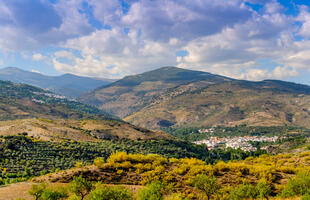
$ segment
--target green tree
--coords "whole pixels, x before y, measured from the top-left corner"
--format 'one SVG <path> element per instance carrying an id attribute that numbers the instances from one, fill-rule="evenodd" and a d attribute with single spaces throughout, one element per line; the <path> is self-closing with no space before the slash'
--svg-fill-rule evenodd
<path id="1" fill-rule="evenodd" d="M 268 200 L 269 198 L 270 192 L 271 194 L 271 189 L 270 184 L 269 184 L 265 181 L 259 181 L 256 187 L 259 194 L 260 198 L 266 198 Z"/>
<path id="2" fill-rule="evenodd" d="M 244 185 L 240 185 L 234 189 L 230 192 L 230 197 L 228 197 L 232 200 L 247 199 L 256 198 L 258 196 L 258 192 L 256 187 L 254 185 L 246 184 Z"/>
<path id="3" fill-rule="evenodd" d="M 88 181 L 84 178 L 81 176 L 77 177 L 74 177 L 72 182 L 70 183 L 69 187 L 70 191 L 80 197 L 81 199 L 82 200 L 86 197 L 85 196 L 89 194 L 93 187 L 92 183 Z"/>
<path id="4" fill-rule="evenodd" d="M 310 176 L 307 174 L 305 174 L 301 173 L 303 174 L 298 174 L 296 177 L 289 180 L 281 194 L 282 197 L 286 197 L 297 196 L 301 195 L 310 194 Z"/>
<path id="5" fill-rule="evenodd" d="M 55 189 L 49 188 L 45 189 L 40 199 L 45 200 L 58 200 L 63 199 L 69 196 L 68 195 L 68 194 L 64 187 L 60 187 Z"/>
<path id="6" fill-rule="evenodd" d="M 29 189 L 28 193 L 33 196 L 35 200 L 40 200 L 43 193 L 47 187 L 45 183 L 40 183 L 42 184 L 34 184 L 32 185 L 30 191 Z"/>
<path id="7" fill-rule="evenodd" d="M 206 195 L 208 200 L 212 197 L 212 195 L 216 194 L 220 188 L 220 186 L 217 182 L 217 179 L 214 177 L 209 177 L 206 175 L 202 174 L 200 175 L 199 175 L 193 180 L 195 188 L 201 191 Z"/>
<path id="8" fill-rule="evenodd" d="M 122 186 L 107 186 L 100 183 L 98 183 L 95 190 L 91 191 L 88 197 L 88 200 L 132 200 L 134 199 L 132 194 L 129 189 L 127 189 Z"/>
<path id="9" fill-rule="evenodd" d="M 163 200 L 164 189 L 164 185 L 159 181 L 155 181 L 147 185 L 146 186 L 146 187 L 139 190 L 138 193 L 138 199 L 141 200 Z"/>

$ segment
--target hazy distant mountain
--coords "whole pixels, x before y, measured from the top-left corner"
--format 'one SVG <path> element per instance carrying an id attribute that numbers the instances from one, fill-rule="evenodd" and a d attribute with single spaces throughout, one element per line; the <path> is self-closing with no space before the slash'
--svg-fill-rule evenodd
<path id="1" fill-rule="evenodd" d="M 18 68 L 12 67 L 8 67 L 0 70 L 0 80 L 6 80 L 18 83 L 23 83 L 33 85 L 63 95 L 67 97 L 76 97 L 85 92 L 89 90 L 94 89 L 101 86 L 106 85 L 114 81 L 109 79 L 98 79 L 78 76 L 70 74 L 66 74 L 59 76 L 47 76 L 39 73 L 26 71 Z"/>
<path id="2" fill-rule="evenodd" d="M 310 127 L 310 86 L 275 80 L 268 80 L 257 82 L 232 79 L 204 72 L 194 71 L 170 67 L 165 67 L 156 70 L 133 76 L 126 77 L 109 85 L 99 88 L 80 97 L 83 102 L 95 105 L 104 110 L 120 117 L 127 121 L 139 126 L 150 128 L 158 128 L 174 126 L 209 126 L 218 125 L 231 126 L 243 124 L 259 126 L 277 126 L 288 125 Z"/>

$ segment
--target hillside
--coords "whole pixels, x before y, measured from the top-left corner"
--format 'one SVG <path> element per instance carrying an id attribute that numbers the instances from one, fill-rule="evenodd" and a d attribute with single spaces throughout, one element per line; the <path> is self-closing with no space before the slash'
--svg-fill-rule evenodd
<path id="1" fill-rule="evenodd" d="M 204 85 L 219 83 L 221 82 L 230 80 L 229 78 L 213 75 L 209 73 L 189 70 L 173 67 L 163 67 L 163 68 L 137 75 L 128 76 L 109 85 L 104 86 L 81 96 L 79 100 L 85 103 L 94 105 L 110 113 L 123 118 L 132 114 L 138 110 L 150 104 L 156 96 L 166 93 L 166 89 L 173 88 L 177 86 L 197 81 L 203 81 Z"/>
<path id="2" fill-rule="evenodd" d="M 131 125 L 116 118 L 94 107 L 85 105 L 75 101 L 71 101 L 63 97 L 35 87 L 23 84 L 17 84 L 9 82 L 0 81 L 0 125 L 1 135 L 14 135 L 25 132 L 36 138 L 45 138 L 45 140 L 56 139 L 56 140 L 69 139 L 77 141 L 94 141 L 96 137 L 97 139 L 116 137 L 116 138 L 145 139 L 165 137 L 166 138 L 167 134 L 161 133 L 157 133 Z"/>
<path id="3" fill-rule="evenodd" d="M 125 118 L 125 120 L 137 125 L 150 128 L 159 128 L 173 126 L 212 126 L 217 125 L 232 126 L 244 124 L 252 126 L 279 126 L 288 125 L 295 126 L 310 127 L 310 87 L 291 83 L 270 80 L 259 82 L 237 81 L 226 82 L 203 87 L 189 87 L 184 90 L 185 86 L 180 86 L 160 96 L 147 106 L 133 114 Z M 201 83 L 192 83 L 195 85 Z"/>
<path id="4" fill-rule="evenodd" d="M 157 70 L 134 76 L 126 77 L 112 84 L 97 89 L 80 98 L 83 102 L 92 104 L 118 116 L 131 123 L 144 127 L 155 129 L 170 127 L 185 126 L 211 126 L 218 125 L 231 126 L 243 124 L 254 126 L 281 126 L 286 125 L 310 127 L 310 86 L 275 80 L 268 80 L 257 82 L 246 81 L 231 79 L 207 73 L 187 70 L 171 67 L 165 67 Z"/>
<path id="5" fill-rule="evenodd" d="M 24 84 L 18 84 L 6 81 L 0 81 L 0 120 L 22 119 L 29 118 L 64 118 L 77 119 L 90 118 L 113 119 L 104 112 L 94 107 L 85 105 L 81 103 L 75 101 L 69 100 L 62 96 L 56 95 L 48 91 L 32 86 Z"/>
<path id="6" fill-rule="evenodd" d="M 97 79 L 86 77 L 77 76 L 72 74 L 66 74 L 59 76 L 47 76 L 39 73 L 22 70 L 18 68 L 10 67 L 0 69 L 0 80 L 12 81 L 16 83 L 22 83 L 31 85 L 39 87 L 53 92 L 59 94 L 72 98 L 72 97 L 76 97 L 89 90 L 94 89 L 103 85 L 106 85 L 114 81 L 109 79 Z"/>

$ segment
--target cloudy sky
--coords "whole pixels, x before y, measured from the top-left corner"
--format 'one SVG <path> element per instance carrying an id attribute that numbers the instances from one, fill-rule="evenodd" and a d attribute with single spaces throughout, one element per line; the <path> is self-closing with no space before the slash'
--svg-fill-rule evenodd
<path id="1" fill-rule="evenodd" d="M 0 68 L 11 66 L 50 75 L 56 75 L 66 73 L 95 77 L 118 78 L 128 75 L 144 72 L 164 66 L 176 66 L 189 69 L 201 70 L 236 78 L 252 80 L 273 79 L 280 79 L 310 84 L 310 0 L 152 0 L 0 0 Z"/>

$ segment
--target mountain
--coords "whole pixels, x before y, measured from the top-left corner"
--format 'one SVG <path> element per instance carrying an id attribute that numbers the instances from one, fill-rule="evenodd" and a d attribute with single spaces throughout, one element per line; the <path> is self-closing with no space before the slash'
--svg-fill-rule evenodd
<path id="1" fill-rule="evenodd" d="M 59 76 L 46 76 L 42 74 L 34 72 L 31 72 L 12 67 L 8 67 L 0 70 L 0 80 L 5 80 L 14 82 L 19 83 L 23 83 L 35 86 L 52 91 L 53 92 L 72 98 L 72 97 L 76 97 L 83 93 L 87 91 L 110 83 L 114 81 L 109 79 L 97 79 L 86 77 L 82 77 L 70 74 L 66 74 Z"/>
<path id="2" fill-rule="evenodd" d="M 106 138 L 118 138 L 143 139 L 167 137 L 164 133 L 151 131 L 141 128 L 135 126 L 115 118 L 96 108 L 91 106 L 85 105 L 76 101 L 69 100 L 64 97 L 36 87 L 24 84 L 19 84 L 6 81 L 0 81 L 0 127 L 1 135 L 15 135 L 19 133 L 26 133 L 31 136 L 47 140 L 59 140 L 68 139 L 78 141 L 93 141 Z"/>
<path id="3" fill-rule="evenodd" d="M 139 126 L 155 129 L 170 127 L 191 126 L 195 127 L 220 125 L 227 126 L 232 126 L 245 124 L 255 126 L 281 126 L 285 125 L 310 127 L 310 86 L 275 80 L 268 80 L 256 82 L 232 79 L 208 73 L 181 69 L 173 67 L 165 67 L 154 71 L 148 72 L 138 75 L 126 77 L 109 85 L 97 89 L 80 98 L 83 102 L 95 105 L 124 119 L 124 120 Z"/>
<path id="4" fill-rule="evenodd" d="M 201 81 L 205 85 L 213 84 L 231 80 L 232 79 L 204 72 L 188 70 L 174 67 L 164 67 L 159 69 L 137 75 L 129 76 L 108 85 L 100 87 L 93 91 L 87 93 L 80 96 L 79 100 L 85 103 L 94 105 L 110 113 L 123 118 L 132 114 L 138 110 L 150 104 L 158 95 L 165 94 L 167 89 L 193 82 Z"/>

